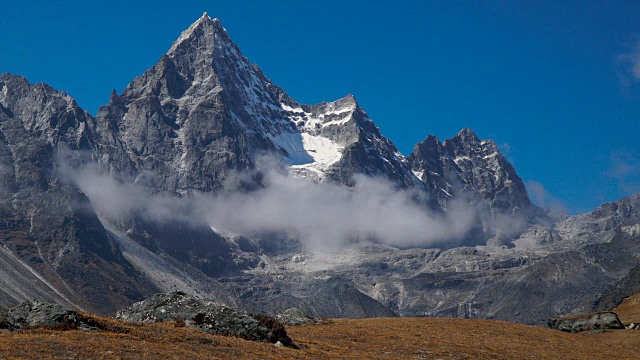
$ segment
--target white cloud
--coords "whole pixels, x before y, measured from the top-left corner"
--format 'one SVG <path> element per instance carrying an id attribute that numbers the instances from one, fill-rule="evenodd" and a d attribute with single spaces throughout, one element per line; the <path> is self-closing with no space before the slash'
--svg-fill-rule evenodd
<path id="1" fill-rule="evenodd" d="M 532 202 L 544 208 L 547 208 L 555 212 L 561 213 L 563 214 L 567 213 L 567 208 L 565 204 L 546 190 L 542 183 L 535 181 L 527 181 L 526 183 L 527 191 L 531 198 Z"/>
<path id="2" fill-rule="evenodd" d="M 506 156 L 510 155 L 512 149 L 510 144 L 506 142 L 504 142 L 499 144 L 498 143 L 498 147 L 501 152 Z"/>
<path id="3" fill-rule="evenodd" d="M 516 165 L 516 162 L 512 155 L 512 147 L 509 143 L 505 142 L 501 142 L 503 143 L 497 144 L 498 148 L 503 155 L 512 165 Z"/>
<path id="4" fill-rule="evenodd" d="M 626 51 L 616 57 L 617 72 L 623 88 L 627 89 L 634 83 L 640 81 L 640 38 L 636 37 L 634 41 L 630 43 Z"/>
<path id="5" fill-rule="evenodd" d="M 273 232 L 283 232 L 300 240 L 308 250 L 334 251 L 355 241 L 370 240 L 400 247 L 423 246 L 433 246 L 464 238 L 473 225 L 476 214 L 473 208 L 462 202 L 453 202 L 449 205 L 447 214 L 436 214 L 414 201 L 412 192 L 408 190 L 399 190 L 386 180 L 362 176 L 355 176 L 355 186 L 350 188 L 337 184 L 320 184 L 292 177 L 272 168 L 264 169 L 263 187 L 254 191 L 230 191 L 218 196 L 203 194 L 180 198 L 161 194 L 151 195 L 141 187 L 99 173 L 96 168 L 89 167 L 79 171 L 70 171 L 71 178 L 88 197 L 96 211 L 112 219 L 122 219 L 133 213 L 139 214 L 157 222 L 177 220 L 211 226 L 221 231 L 248 235 Z M 235 180 L 248 176 L 244 173 L 236 175 Z M 229 181 L 231 188 L 238 181 Z"/>
<path id="6" fill-rule="evenodd" d="M 640 191 L 640 158 L 637 154 L 628 152 L 619 152 L 610 155 L 610 166 L 605 173 L 610 178 L 616 180 L 622 191 L 628 194 L 634 193 Z"/>

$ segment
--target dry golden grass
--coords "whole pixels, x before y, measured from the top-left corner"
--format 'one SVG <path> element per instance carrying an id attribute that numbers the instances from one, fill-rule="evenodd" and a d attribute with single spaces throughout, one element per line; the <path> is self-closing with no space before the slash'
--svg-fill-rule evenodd
<path id="1" fill-rule="evenodd" d="M 626 324 L 631 323 L 640 323 L 640 292 L 627 298 L 619 305 L 612 311 L 617 313 L 621 321 Z"/>
<path id="2" fill-rule="evenodd" d="M 107 319 L 119 333 L 105 332 L 34 330 L 0 334 L 0 359 L 62 359 L 66 358 L 85 359 L 162 359 L 205 359 L 218 358 L 241 359 L 306 359 L 310 358 L 365 359 L 560 359 L 638 359 L 640 352 L 640 331 L 620 330 L 591 335 L 565 333 L 545 328 L 498 321 L 453 319 L 413 318 L 384 318 L 380 319 L 332 319 L 323 324 L 287 328 L 289 334 L 302 349 L 298 350 L 229 337 L 211 335 L 194 329 L 178 327 L 173 323 L 142 325 L 130 325 Z"/>

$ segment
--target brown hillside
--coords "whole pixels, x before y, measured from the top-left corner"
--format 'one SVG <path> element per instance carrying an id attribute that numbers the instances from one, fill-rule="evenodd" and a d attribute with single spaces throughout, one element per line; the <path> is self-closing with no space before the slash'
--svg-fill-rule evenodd
<path id="1" fill-rule="evenodd" d="M 395 359 L 399 358 L 432 359 L 575 359 L 595 358 L 637 359 L 640 352 L 640 331 L 620 330 L 591 335 L 565 333 L 544 328 L 498 321 L 453 319 L 415 318 L 379 318 L 375 319 L 334 319 L 323 324 L 287 328 L 290 335 L 302 349 L 298 350 L 222 336 L 216 336 L 168 323 L 148 325 L 127 325 L 110 320 L 119 332 L 105 332 L 34 330 L 0 334 L 0 359 L 41 358 L 138 359 L 179 358 L 199 359 L 222 358 L 245 359 L 273 359 L 286 358 L 295 359 L 322 358 Z"/>

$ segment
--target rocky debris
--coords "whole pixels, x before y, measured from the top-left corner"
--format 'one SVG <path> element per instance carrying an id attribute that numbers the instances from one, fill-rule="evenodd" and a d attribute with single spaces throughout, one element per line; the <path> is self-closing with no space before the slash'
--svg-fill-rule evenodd
<path id="1" fill-rule="evenodd" d="M 599 313 L 579 315 L 575 316 L 565 316 L 553 317 L 548 320 L 548 327 L 562 331 L 575 333 L 583 331 L 606 329 L 624 329 L 625 327 L 619 319 L 617 314 L 612 312 L 603 312 Z"/>
<path id="2" fill-rule="evenodd" d="M 114 317 L 129 322 L 144 322 L 149 323 L 175 321 L 183 320 L 186 326 L 196 328 L 214 334 L 237 336 L 249 340 L 274 343 L 279 341 L 286 346 L 294 346 L 293 342 L 286 333 L 284 326 L 275 319 L 264 315 L 253 315 L 219 303 L 197 299 L 180 292 L 157 294 L 146 300 L 136 303 L 125 309 L 118 311 Z"/>
<path id="3" fill-rule="evenodd" d="M 109 327 L 99 320 L 82 313 L 69 309 L 57 304 L 46 303 L 38 300 L 25 301 L 14 307 L 0 314 L 0 329 L 12 331 L 20 329 L 37 328 L 41 328 L 61 330 L 73 330 L 75 329 L 97 331 L 98 330 L 114 330 L 113 327 Z"/>
<path id="4" fill-rule="evenodd" d="M 624 327 L 629 330 L 640 330 L 640 323 L 631 323 L 627 325 Z"/>
<path id="5" fill-rule="evenodd" d="M 254 312 L 265 312 L 277 314 L 291 308 L 299 308 L 315 317 L 322 318 L 342 318 L 394 317 L 399 316 L 389 308 L 361 291 L 353 285 L 336 276 L 312 279 L 300 277 L 294 275 L 275 280 L 263 277 L 250 277 L 229 279 L 226 283 L 238 296 L 238 303 L 244 309 Z"/>
<path id="6" fill-rule="evenodd" d="M 301 310 L 296 308 L 290 308 L 281 313 L 276 315 L 277 320 L 284 325 L 291 326 L 297 326 L 311 324 L 317 324 L 321 321 L 313 317 Z"/>

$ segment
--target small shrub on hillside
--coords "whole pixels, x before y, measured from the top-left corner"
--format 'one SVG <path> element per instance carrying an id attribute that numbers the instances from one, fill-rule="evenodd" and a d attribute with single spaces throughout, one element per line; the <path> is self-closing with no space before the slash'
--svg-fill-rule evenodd
<path id="1" fill-rule="evenodd" d="M 267 315 L 259 314 L 253 316 L 257 321 L 269 329 L 271 333 L 271 342 L 275 343 L 275 342 L 279 341 L 285 346 L 297 348 L 291 339 L 288 335 L 284 326 L 278 320 L 273 317 Z"/>

